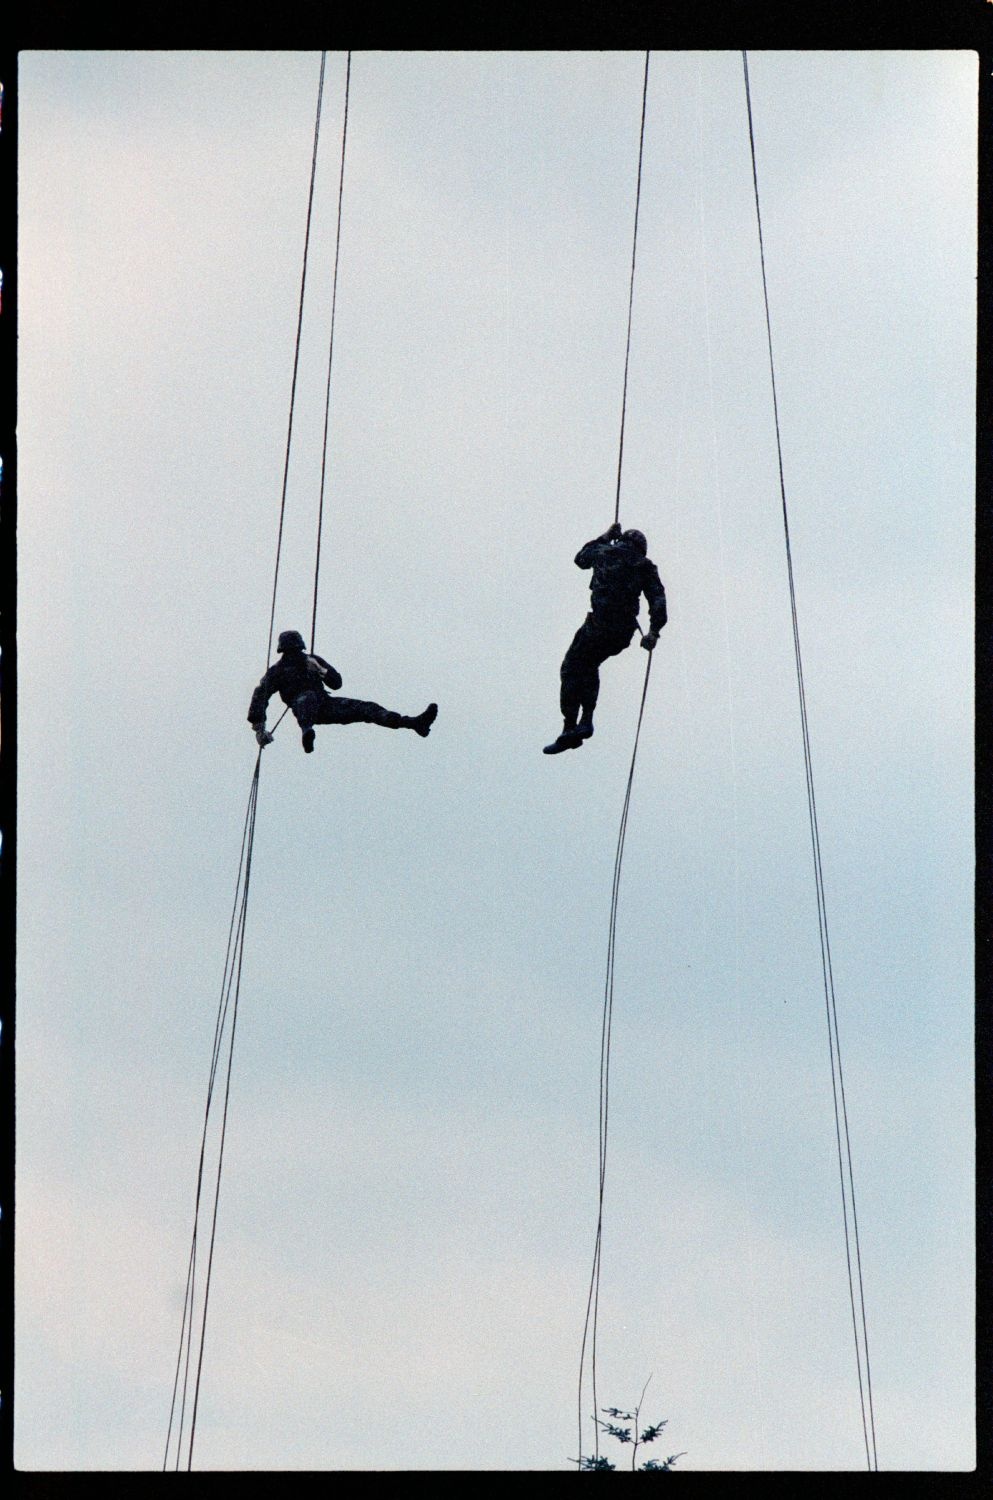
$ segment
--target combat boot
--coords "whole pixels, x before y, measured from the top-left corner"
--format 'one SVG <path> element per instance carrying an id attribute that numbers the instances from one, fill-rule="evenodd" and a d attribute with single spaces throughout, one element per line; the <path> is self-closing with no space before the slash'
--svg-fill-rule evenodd
<path id="1" fill-rule="evenodd" d="M 314 728 L 309 728 L 303 731 L 302 738 L 302 742 L 303 748 L 306 753 L 312 753 L 314 749 L 315 737 L 315 732 Z"/>
<path id="2" fill-rule="evenodd" d="M 422 713 L 407 720 L 407 726 L 414 729 L 421 737 L 427 737 L 438 712 L 438 705 L 432 702 Z"/>
<path id="3" fill-rule="evenodd" d="M 566 725 L 556 740 L 542 748 L 544 754 L 556 754 L 568 749 L 580 747 L 583 743 L 583 737 L 576 727 Z"/>

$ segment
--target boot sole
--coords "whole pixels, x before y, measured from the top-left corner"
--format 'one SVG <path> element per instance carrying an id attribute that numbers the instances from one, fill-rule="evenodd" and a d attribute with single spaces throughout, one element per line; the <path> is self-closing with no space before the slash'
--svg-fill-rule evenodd
<path id="1" fill-rule="evenodd" d="M 567 736 L 561 736 L 552 744 L 543 748 L 543 754 L 556 754 L 572 748 L 580 748 L 584 742 L 584 738 L 574 733 Z"/>

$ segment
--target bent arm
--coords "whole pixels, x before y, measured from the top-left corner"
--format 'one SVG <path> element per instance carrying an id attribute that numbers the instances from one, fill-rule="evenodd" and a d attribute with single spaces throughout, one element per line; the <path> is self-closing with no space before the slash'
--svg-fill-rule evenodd
<path id="1" fill-rule="evenodd" d="M 271 682 L 271 672 L 267 671 L 254 690 L 251 700 L 247 717 L 249 722 L 255 727 L 265 723 L 268 702 L 275 690 L 275 684 Z"/>
<path id="2" fill-rule="evenodd" d="M 330 664 L 321 657 L 315 655 L 311 658 L 318 663 L 323 672 L 324 685 L 333 690 L 337 690 L 341 688 L 343 680 L 339 672 Z"/>
<path id="3" fill-rule="evenodd" d="M 582 569 L 592 568 L 599 557 L 610 548 L 610 544 L 621 535 L 621 529 L 619 524 L 615 522 L 600 536 L 586 543 L 575 556 L 575 565 Z"/>
<path id="4" fill-rule="evenodd" d="M 642 589 L 649 607 L 650 632 L 657 635 L 667 622 L 667 610 L 665 589 L 660 579 L 656 565 L 646 559 L 643 570 Z"/>

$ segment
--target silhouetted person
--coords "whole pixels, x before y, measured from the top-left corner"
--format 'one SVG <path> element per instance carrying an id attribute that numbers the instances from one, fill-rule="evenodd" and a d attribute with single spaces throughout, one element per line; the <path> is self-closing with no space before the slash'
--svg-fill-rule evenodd
<path id="1" fill-rule="evenodd" d="M 640 599 L 643 593 L 649 605 L 649 629 L 639 644 L 651 652 L 667 619 L 666 598 L 656 565 L 647 557 L 647 539 L 637 530 L 623 531 L 616 521 L 603 535 L 583 545 L 574 561 L 581 569 L 591 569 L 591 610 L 576 634 L 562 662 L 560 702 L 564 728 L 556 740 L 543 748 L 546 755 L 581 746 L 594 732 L 593 715 L 600 687 L 599 666 L 609 657 L 620 653 L 629 645 L 636 628 Z"/>
<path id="2" fill-rule="evenodd" d="M 432 703 L 420 715 L 409 717 L 387 709 L 374 702 L 334 697 L 325 689 L 339 690 L 343 681 L 337 670 L 322 658 L 306 652 L 303 637 L 296 631 L 283 631 L 278 639 L 277 650 L 281 659 L 269 667 L 254 691 L 247 716 L 261 747 L 273 740 L 265 726 L 267 704 L 276 691 L 292 711 L 302 730 L 302 745 L 307 753 L 313 752 L 316 724 L 374 723 L 391 728 L 410 728 L 426 738 L 437 715 L 437 705 Z"/>

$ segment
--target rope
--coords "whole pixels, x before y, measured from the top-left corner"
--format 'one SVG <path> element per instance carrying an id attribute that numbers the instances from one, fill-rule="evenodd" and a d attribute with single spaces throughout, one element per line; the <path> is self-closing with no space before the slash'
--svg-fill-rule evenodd
<path id="1" fill-rule="evenodd" d="M 593 1408 L 595 1455 L 599 1458 L 599 1425 L 597 1421 L 597 1342 L 609 1095 L 609 1070 L 613 999 L 616 926 L 620 879 L 634 771 L 651 667 L 651 656 L 649 652 L 615 855 L 608 934 L 608 944 L 601 1037 L 599 1101 L 599 1160 L 598 1211 L 593 1262 L 583 1330 L 577 1396 L 579 1450 L 578 1465 L 582 1465 L 582 1402 L 587 1343 L 590 1343 L 590 1365 Z M 645 55 L 629 295 L 614 521 L 619 522 L 619 514 L 633 311 L 633 302 L 644 147 L 650 50 Z"/>
<path id="2" fill-rule="evenodd" d="M 314 652 L 316 644 L 316 620 L 319 580 L 330 410 L 333 346 L 342 217 L 343 188 L 350 80 L 351 56 L 350 50 L 347 57 L 338 195 L 336 237 L 332 289 L 331 319 L 322 448 L 322 457 L 314 580 L 310 651 Z M 288 471 L 289 449 L 295 391 L 297 363 L 295 355 L 287 449 L 277 548 L 276 568 L 273 587 L 273 601 L 266 660 L 267 666 L 271 650 L 274 622 L 275 602 L 286 495 L 286 478 Z M 298 321 L 297 350 L 298 356 L 306 274 L 307 249 L 314 181 L 314 169 L 312 165 L 311 187 L 304 255 L 304 271 L 301 286 L 300 316 Z M 321 78 L 315 132 L 314 159 L 315 165 L 326 53 L 322 53 Z M 285 708 L 270 732 L 274 735 L 288 712 Z"/>
<path id="3" fill-rule="evenodd" d="M 301 283 L 294 355 L 281 499 L 268 640 L 265 659 L 265 669 L 269 665 L 274 627 L 276 596 L 286 502 L 293 422 L 301 340 L 302 324 L 317 157 L 326 59 L 326 51 L 322 51 L 314 134 Z"/>
<path id="4" fill-rule="evenodd" d="M 782 449 L 758 183 L 747 52 L 743 51 L 744 77 L 769 358 L 794 645 L 817 902 L 823 978 L 827 1018 L 838 1159 L 841 1184 L 844 1232 L 848 1281 L 856 1354 L 862 1422 L 868 1468 L 878 1470 L 864 1293 L 849 1130 L 830 949 L 814 785 L 786 497 Z M 850 1198 L 861 1321 L 861 1348 L 855 1300 L 847 1199 Z M 863 1356 L 865 1364 L 865 1383 L 862 1371 Z M 842 1131 L 846 1145 L 842 1154 Z M 847 1190 L 845 1171 L 847 1157 Z"/>
<path id="5" fill-rule="evenodd" d="M 640 134 L 634 227 L 632 249 L 627 330 L 624 371 L 614 522 L 619 522 L 620 495 L 630 351 L 638 223 L 640 203 L 643 153 L 650 51 L 646 50 Z"/>
<path id="6" fill-rule="evenodd" d="M 230 920 L 218 1013 L 216 1019 L 199 1157 L 193 1228 L 184 1295 L 182 1326 L 169 1414 L 163 1469 L 168 1468 L 175 1424 L 175 1468 L 178 1472 L 184 1453 L 184 1432 L 190 1388 L 194 1338 L 197 1344 L 189 1426 L 185 1448 L 185 1468 L 191 1470 L 200 1393 L 230 1093 L 235 1036 L 241 981 L 262 752 L 261 745 L 257 754 L 243 830 L 234 903 Z M 322 51 L 319 78 L 296 335 L 266 659 L 266 670 L 271 655 L 297 384 L 326 58 Z M 194 1332 L 197 1286 L 197 1259 L 208 1130 L 228 1015 L 230 1019 L 223 1105 L 221 1116 L 210 1230 L 199 1330 Z M 342 139 L 342 179 L 339 184 L 338 237 L 340 242 L 341 203 L 344 165 L 344 129 Z M 337 279 L 338 250 L 336 246 L 332 316 L 332 342 Z M 325 450 L 327 438 L 331 357 L 329 350 L 328 390 L 325 417 Z M 320 520 L 314 602 L 315 618 L 320 548 Z M 323 509 L 324 469 L 322 465 L 321 516 Z"/>
<path id="7" fill-rule="evenodd" d="M 261 749 L 257 756 L 250 797 L 250 822 L 244 870 L 243 894 L 241 903 L 239 939 L 236 943 L 237 953 L 237 974 L 234 989 L 226 1078 L 209 1249 L 205 1285 L 196 1379 L 190 1430 L 187 1470 L 192 1468 L 193 1447 L 201 1381 L 210 1284 L 215 1243 L 221 1176 L 228 1112 L 233 1055 L 243 957 L 245 928 L 253 847 L 261 757 Z"/>
<path id="8" fill-rule="evenodd" d="M 621 873 L 634 774 L 652 661 L 651 651 L 648 656 L 631 760 L 627 780 L 615 856 L 608 930 L 608 941 L 601 1037 L 599 1117 L 599 1164 L 598 1209 L 594 1253 L 582 1340 L 577 1400 L 580 1463 L 582 1454 L 582 1403 L 583 1379 L 588 1339 L 591 1347 L 590 1367 L 594 1414 L 595 1454 L 599 1457 L 599 1426 L 596 1421 L 597 1403 L 597 1344 L 603 1217 L 609 1108 L 609 1074 L 613 1003 L 617 916 Z"/>
<path id="9" fill-rule="evenodd" d="M 179 1405 L 175 1469 L 179 1468 L 183 1439 L 193 1337 L 192 1327 L 196 1288 L 196 1261 L 208 1131 L 219 1057 L 237 963 L 237 982 L 234 999 L 236 1009 L 240 987 L 241 955 L 243 949 L 248 880 L 251 863 L 261 758 L 260 748 L 256 761 L 243 830 L 235 897 L 229 928 L 221 990 L 215 1029 L 199 1157 L 193 1229 L 185 1292 L 180 1344 L 172 1395 L 163 1469 L 168 1467 L 181 1369 L 184 1380 Z M 205 1326 L 210 1267 L 205 1288 L 197 1384 L 202 1363 L 202 1331 Z M 219 1158 L 215 1196 L 214 1220 L 216 1224 L 216 1202 L 220 1178 Z M 188 1442 L 191 1459 L 195 1409 Z M 230 1080 L 230 1052 L 227 1075 Z M 233 1023 L 230 1041 L 233 1049 Z"/>
<path id="10" fill-rule="evenodd" d="M 332 290 L 331 320 L 323 440 L 315 569 L 311 640 L 311 653 L 316 649 L 316 621 L 326 467 L 330 405 L 334 329 L 341 231 L 343 188 L 351 60 L 351 50 L 347 55 L 343 121 L 338 197 L 336 238 Z"/>
<path id="11" fill-rule="evenodd" d="M 185 1342 L 188 1351 L 181 1410 L 185 1411 L 185 1401 L 189 1362 L 189 1337 L 188 1318 L 192 1318 L 192 1288 L 195 1282 L 197 1228 L 201 1195 L 209 1115 L 221 1035 L 226 1007 L 225 996 L 232 941 L 241 883 L 251 804 L 251 798 L 244 826 L 235 899 L 229 930 L 221 992 L 212 1051 L 211 1065 L 199 1160 L 193 1236 L 188 1268 L 180 1346 L 167 1435 L 164 1468 L 167 1464 L 179 1375 Z"/>

